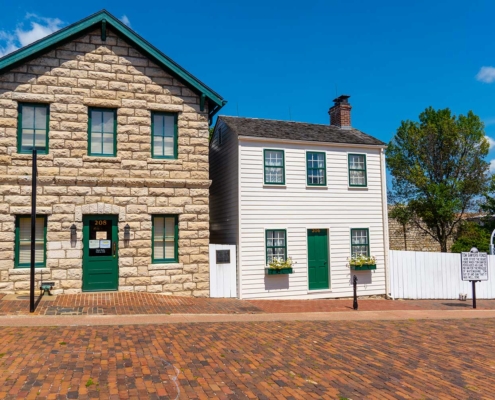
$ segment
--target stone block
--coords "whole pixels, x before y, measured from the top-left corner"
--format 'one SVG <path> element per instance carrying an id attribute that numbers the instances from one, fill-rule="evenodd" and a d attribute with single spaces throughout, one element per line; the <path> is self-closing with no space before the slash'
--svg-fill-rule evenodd
<path id="1" fill-rule="evenodd" d="M 162 285 L 148 285 L 147 288 L 147 292 L 152 293 L 158 293 L 162 292 Z"/>

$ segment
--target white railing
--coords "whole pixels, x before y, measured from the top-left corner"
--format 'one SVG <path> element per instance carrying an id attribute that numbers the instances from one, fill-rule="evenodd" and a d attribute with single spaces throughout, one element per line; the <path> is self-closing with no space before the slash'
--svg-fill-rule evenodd
<path id="1" fill-rule="evenodd" d="M 406 299 L 458 299 L 460 293 L 467 294 L 467 298 L 472 298 L 472 288 L 470 282 L 461 281 L 461 254 L 425 252 L 401 251 L 389 250 L 390 280 L 390 293 L 393 298 Z M 495 299 L 495 256 L 488 255 L 488 281 L 476 283 L 476 297 L 480 299 Z"/>

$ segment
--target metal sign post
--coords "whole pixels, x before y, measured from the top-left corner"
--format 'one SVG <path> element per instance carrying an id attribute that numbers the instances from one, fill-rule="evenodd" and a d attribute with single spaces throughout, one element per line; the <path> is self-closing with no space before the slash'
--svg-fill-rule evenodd
<path id="1" fill-rule="evenodd" d="M 34 292 L 35 288 L 35 245 L 36 223 L 36 198 L 37 176 L 37 153 L 36 149 L 33 149 L 32 156 L 32 178 L 31 213 L 31 240 L 30 279 L 30 311 L 32 314 L 35 310 Z"/>
<path id="2" fill-rule="evenodd" d="M 353 280 L 354 300 L 353 298 L 353 308 L 354 310 L 358 310 L 357 292 L 357 283 L 358 279 L 357 279 L 356 275 L 354 275 Z"/>
<path id="3" fill-rule="evenodd" d="M 463 281 L 468 281 L 472 283 L 473 308 L 476 309 L 476 282 L 479 282 L 488 280 L 488 262 L 487 253 L 479 252 L 478 249 L 473 247 L 469 252 L 461 252 L 461 277 Z"/>

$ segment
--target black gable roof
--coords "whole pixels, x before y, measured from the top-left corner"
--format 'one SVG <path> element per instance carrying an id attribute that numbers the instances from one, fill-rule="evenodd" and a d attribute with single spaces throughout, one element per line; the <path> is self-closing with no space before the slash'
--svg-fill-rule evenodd
<path id="1" fill-rule="evenodd" d="M 244 136 L 277 139 L 285 139 L 294 140 L 351 144 L 376 145 L 381 146 L 385 145 L 385 143 L 373 137 L 353 128 L 349 129 L 343 129 L 336 126 L 304 123 L 300 122 L 285 121 L 262 119 L 224 116 L 217 117 L 224 122 L 235 133 L 239 136 Z"/>

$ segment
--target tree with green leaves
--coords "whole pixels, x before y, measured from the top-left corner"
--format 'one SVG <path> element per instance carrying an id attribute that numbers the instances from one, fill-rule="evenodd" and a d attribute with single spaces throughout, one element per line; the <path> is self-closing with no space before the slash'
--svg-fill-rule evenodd
<path id="1" fill-rule="evenodd" d="M 473 221 L 462 221 L 456 234 L 456 238 L 452 246 L 451 251 L 454 253 L 469 252 L 475 246 L 480 252 L 489 252 L 490 232 L 486 228 Z"/>
<path id="2" fill-rule="evenodd" d="M 454 116 L 448 109 L 435 110 L 430 107 L 419 115 L 419 121 L 402 121 L 386 152 L 388 166 L 393 178 L 393 194 L 403 208 L 411 222 L 429 235 L 440 244 L 441 252 L 447 252 L 447 240 L 452 237 L 464 214 L 475 206 L 476 200 L 488 191 L 492 178 L 489 172 L 489 164 L 485 159 L 489 150 L 489 144 L 485 137 L 484 126 L 481 120 L 471 110 L 465 115 Z"/>

